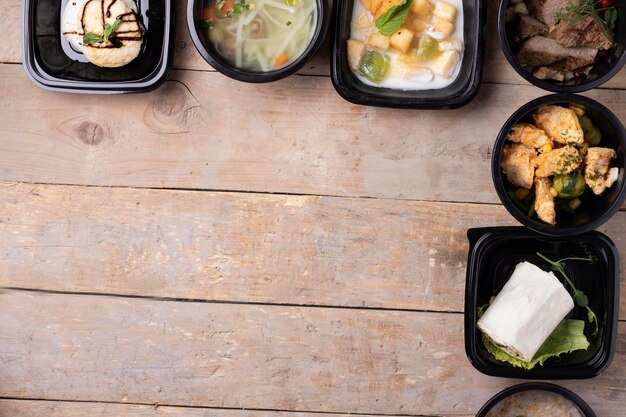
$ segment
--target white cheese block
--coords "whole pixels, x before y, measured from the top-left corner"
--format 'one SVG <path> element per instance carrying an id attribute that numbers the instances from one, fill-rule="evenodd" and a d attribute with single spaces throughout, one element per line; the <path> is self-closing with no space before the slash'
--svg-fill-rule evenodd
<path id="1" fill-rule="evenodd" d="M 517 265 L 513 274 L 477 323 L 478 328 L 485 334 L 499 347 L 506 352 L 524 361 L 530 361 L 544 342 L 560 322 L 574 307 L 572 297 L 552 272 L 546 272 L 529 262 L 522 262 Z"/>

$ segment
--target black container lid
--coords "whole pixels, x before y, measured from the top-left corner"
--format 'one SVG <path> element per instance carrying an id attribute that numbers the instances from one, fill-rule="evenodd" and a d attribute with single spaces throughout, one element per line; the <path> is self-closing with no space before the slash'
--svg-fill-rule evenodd
<path id="1" fill-rule="evenodd" d="M 618 22 L 614 33 L 615 45 L 605 56 L 601 58 L 595 63 L 591 72 L 592 77 L 586 81 L 578 84 L 573 80 L 564 83 L 550 80 L 542 80 L 536 77 L 525 67 L 519 63 L 511 46 L 507 34 L 507 24 L 505 20 L 506 9 L 513 3 L 509 0 L 501 0 L 500 2 L 497 19 L 498 23 L 498 35 L 501 47 L 506 58 L 515 71 L 530 83 L 542 89 L 558 93 L 577 93 L 586 91 L 600 86 L 608 81 L 616 75 L 623 67 L 626 63 L 626 21 L 626 7 L 617 7 L 618 15 Z"/>
<path id="2" fill-rule="evenodd" d="M 323 42 L 328 31 L 329 21 L 329 8 L 327 0 L 315 0 L 317 9 L 317 18 L 309 44 L 299 57 L 284 67 L 266 72 L 246 70 L 238 68 L 231 64 L 216 51 L 214 47 L 204 40 L 198 33 L 200 24 L 197 19 L 205 0 L 187 0 L 187 26 L 194 45 L 199 53 L 208 64 L 221 73 L 235 80 L 251 83 L 264 83 L 277 81 L 294 74 L 306 65 L 309 60 L 316 54 Z"/>
<path id="3" fill-rule="evenodd" d="M 542 382 L 530 382 L 520 384 L 504 389 L 489 400 L 479 411 L 476 415 L 476 417 L 485 417 L 492 408 L 501 401 L 510 396 L 525 391 L 547 391 L 558 394 L 570 401 L 582 412 L 583 417 L 596 417 L 596 415 L 589 405 L 580 397 L 571 391 L 563 387 L 553 384 Z"/>

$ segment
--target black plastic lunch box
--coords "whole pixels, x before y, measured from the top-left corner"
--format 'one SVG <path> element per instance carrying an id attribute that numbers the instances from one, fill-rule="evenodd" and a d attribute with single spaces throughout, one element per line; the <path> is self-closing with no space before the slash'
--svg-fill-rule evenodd
<path id="1" fill-rule="evenodd" d="M 102 68 L 88 62 L 80 52 L 75 51 L 61 33 L 61 17 L 65 6 L 69 0 L 25 0 L 23 14 L 23 62 L 26 73 L 35 84 L 47 90 L 76 93 L 107 94 L 145 92 L 155 89 L 164 82 L 172 66 L 174 43 L 174 20 L 175 14 L 174 3 L 169 0 L 137 0 L 138 13 L 145 28 L 144 41 L 140 55 L 127 65 L 117 68 Z"/>
<path id="2" fill-rule="evenodd" d="M 565 398 L 574 404 L 583 417 L 596 417 L 596 415 L 589 405 L 580 397 L 571 391 L 558 385 L 542 382 L 530 382 L 516 385 L 503 390 L 491 398 L 479 411 L 476 415 L 476 417 L 486 417 L 491 409 L 509 396 L 526 391 L 548 391 L 559 395 Z"/>
<path id="3" fill-rule="evenodd" d="M 465 334 L 465 348 L 468 359 L 475 368 L 486 375 L 510 378 L 541 379 L 581 379 L 594 377 L 602 373 L 609 365 L 615 352 L 619 309 L 620 279 L 620 263 L 617 249 L 611 240 L 602 233 L 594 231 L 574 237 L 552 237 L 539 234 L 523 227 L 492 227 L 471 229 L 467 232 L 470 248 L 468 257 L 465 296 L 464 330 Z M 580 307 L 575 307 L 568 317 L 585 320 L 585 333 L 591 345 L 587 350 L 574 352 L 547 360 L 543 366 L 537 366 L 529 370 L 498 362 L 491 356 L 482 343 L 481 335 L 476 326 L 478 307 L 488 303 L 491 297 L 497 294 L 512 274 L 515 267 L 519 262 L 528 261 L 547 271 L 551 267 L 538 256 L 537 251 L 554 260 L 570 257 L 586 257 L 590 255 L 596 258 L 595 262 L 566 261 L 566 271 L 574 284 L 588 296 L 590 307 L 594 310 L 601 322 L 599 335 L 595 340 L 591 336 L 590 324 L 586 321 L 586 311 Z"/>
<path id="4" fill-rule="evenodd" d="M 353 1 L 349 0 L 336 1 L 334 3 L 334 27 L 331 64 L 331 76 L 333 84 L 338 93 L 346 100 L 356 104 L 385 107 L 417 109 L 452 109 L 461 107 L 467 104 L 476 96 L 481 82 L 484 54 L 484 37 L 486 22 L 486 7 L 483 0 L 475 0 L 463 1 L 465 52 L 462 60 L 460 72 L 456 80 L 449 86 L 441 89 L 409 91 L 369 86 L 360 81 L 351 70 L 348 63 L 346 41 L 350 38 Z"/>

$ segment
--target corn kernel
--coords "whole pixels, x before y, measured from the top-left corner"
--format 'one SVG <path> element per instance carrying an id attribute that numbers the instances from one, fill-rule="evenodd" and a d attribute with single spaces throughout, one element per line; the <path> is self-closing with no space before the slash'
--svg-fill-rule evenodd
<path id="1" fill-rule="evenodd" d="M 541 154 L 542 153 L 546 153 L 552 151 L 553 149 L 552 145 L 548 143 L 548 144 L 543 145 L 540 149 Z"/>
<path id="2" fill-rule="evenodd" d="M 518 200 L 523 200 L 528 196 L 530 192 L 528 189 L 524 188 L 519 188 L 515 190 L 515 195 Z"/>
<path id="3" fill-rule="evenodd" d="M 558 191 L 553 187 L 550 188 L 550 193 L 553 198 L 556 198 L 558 195 Z"/>

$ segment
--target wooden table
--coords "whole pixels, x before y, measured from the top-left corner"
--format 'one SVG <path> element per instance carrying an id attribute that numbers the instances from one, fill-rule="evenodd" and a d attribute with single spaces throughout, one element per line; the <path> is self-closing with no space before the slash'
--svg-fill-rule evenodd
<path id="1" fill-rule="evenodd" d="M 0 0 L 0 175 L 0 313 L 0 417 L 148 416 L 305 417 L 322 414 L 471 416 L 496 392 L 519 381 L 487 377 L 474 370 L 465 357 L 462 326 L 465 268 L 468 245 L 465 234 L 469 227 L 517 224 L 498 202 L 490 178 L 491 147 L 499 128 L 516 108 L 545 92 L 526 84 L 505 62 L 494 33 L 495 1 L 491 1 L 484 86 L 471 105 L 456 111 L 402 111 L 354 106 L 337 96 L 329 80 L 328 46 L 298 75 L 267 86 L 237 83 L 213 71 L 193 48 L 184 23 L 185 5 L 179 1 L 175 67 L 167 83 L 150 94 L 106 97 L 48 93 L 29 82 L 21 66 L 21 1 Z M 626 323 L 621 322 L 615 359 L 606 374 L 593 380 L 561 382 L 588 401 L 601 417 L 622 417 L 626 406 Z M 603 88 L 588 93 L 626 120 L 626 70 Z M 626 254 L 626 213 L 622 211 L 602 228 Z M 620 312 L 626 314 L 626 297 L 621 297 Z"/>

